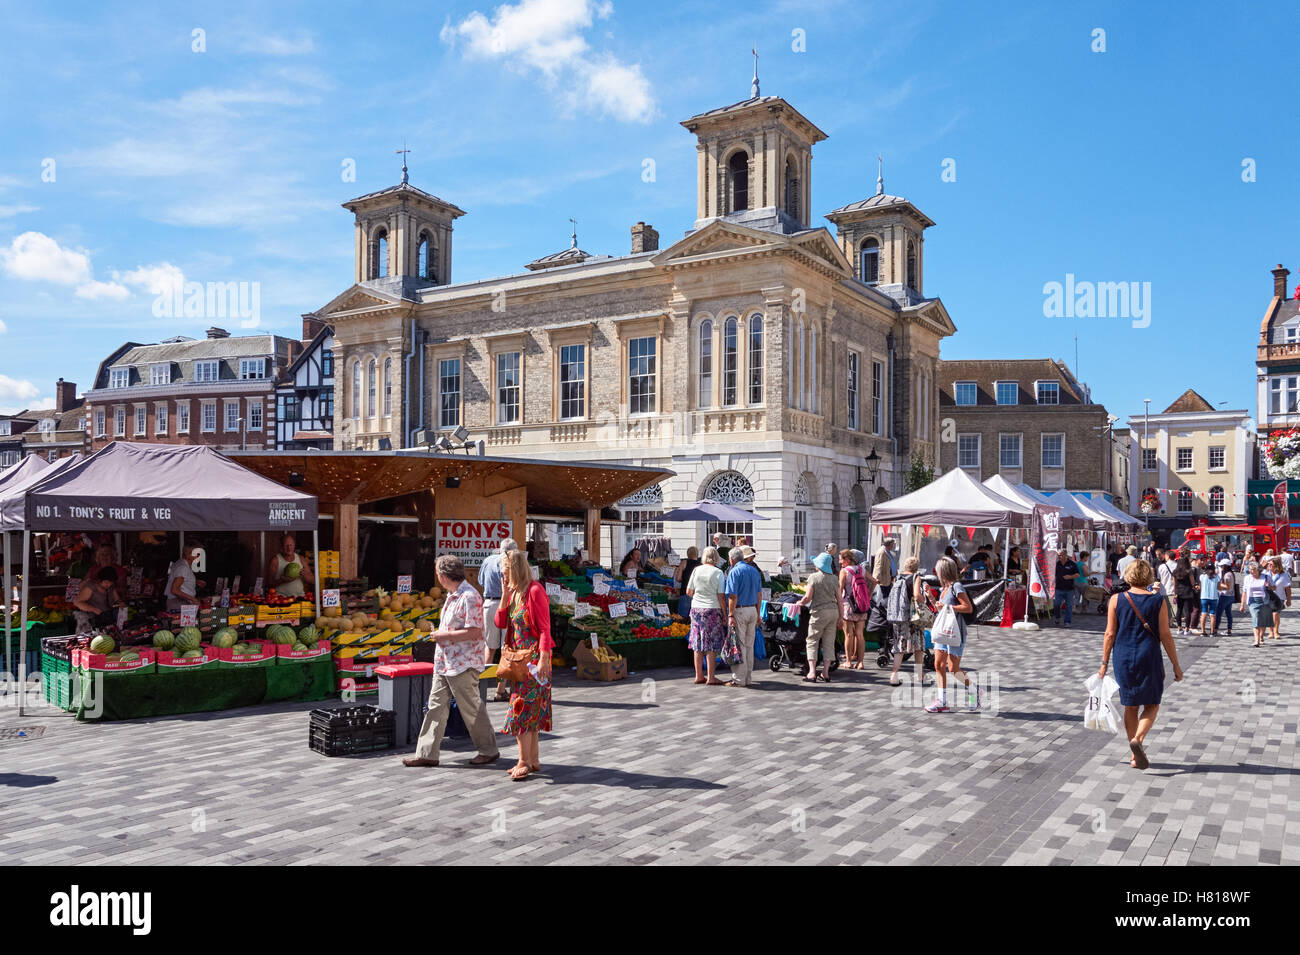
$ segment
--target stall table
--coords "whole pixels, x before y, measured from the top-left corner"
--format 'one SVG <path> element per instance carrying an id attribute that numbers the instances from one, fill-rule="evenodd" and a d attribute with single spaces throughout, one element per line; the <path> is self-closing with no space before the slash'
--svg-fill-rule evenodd
<path id="1" fill-rule="evenodd" d="M 1028 592 L 1026 588 L 1020 587 L 1006 589 L 1001 626 L 1010 627 L 1016 622 L 1025 618 L 1026 610 L 1026 604 Z"/>

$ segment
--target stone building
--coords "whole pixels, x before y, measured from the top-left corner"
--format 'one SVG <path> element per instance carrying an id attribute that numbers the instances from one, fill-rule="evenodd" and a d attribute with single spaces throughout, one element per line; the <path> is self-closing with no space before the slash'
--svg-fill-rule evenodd
<path id="1" fill-rule="evenodd" d="M 18 463 L 26 456 L 39 455 L 51 462 L 74 453 L 86 452 L 88 443 L 86 429 L 84 400 L 77 395 L 77 384 L 59 378 L 55 386 L 55 403 L 53 408 L 21 411 L 13 415 L 0 416 L 0 472 Z"/>
<path id="2" fill-rule="evenodd" d="M 1026 360 L 972 360 L 942 361 L 939 372 L 939 403 L 945 440 L 940 445 L 940 465 L 944 471 L 960 466 L 980 482 L 997 473 L 1012 483 L 1024 483 L 1047 493 L 1062 489 L 1112 499 L 1111 423 L 1104 406 L 1092 402 L 1087 386 L 1079 382 L 1063 363 L 1052 359 Z"/>
<path id="3" fill-rule="evenodd" d="M 1288 296 L 1287 287 L 1290 271 L 1280 264 L 1273 271 L 1273 293 L 1261 322 L 1256 361 L 1257 383 L 1257 412 L 1258 432 L 1262 436 L 1300 426 L 1300 285 L 1295 288 L 1295 296 Z M 1259 477 L 1267 477 L 1266 471 L 1261 470 Z"/>
<path id="4" fill-rule="evenodd" d="M 628 540 L 666 532 L 679 550 L 704 542 L 713 527 L 659 524 L 654 518 L 666 509 L 709 496 L 753 509 L 766 520 L 720 531 L 753 534 L 764 566 L 773 567 L 779 555 L 819 550 L 827 540 L 864 544 L 868 504 L 898 494 L 912 453 L 934 460 L 937 436 L 935 387 L 940 340 L 955 330 L 942 302 L 923 291 L 923 231 L 933 223 L 904 198 L 886 195 L 879 177 L 875 195 L 829 212 L 836 234 L 812 221 L 811 148 L 827 136 L 782 98 L 756 94 L 747 101 L 695 115 L 682 124 L 697 140 L 697 218 L 681 239 L 661 246 L 658 230 L 641 221 L 630 227 L 630 250 L 620 255 L 589 254 L 572 235 L 568 247 L 536 258 L 515 275 L 464 283 L 451 282 L 453 223 L 464 211 L 410 184 L 404 167 L 401 183 L 343 204 L 355 217 L 355 283 L 313 315 L 335 328 L 337 448 L 410 447 L 416 434 L 464 427 L 493 454 L 667 466 L 678 476 L 623 503 Z M 881 467 L 873 476 L 866 460 L 873 452 Z"/>

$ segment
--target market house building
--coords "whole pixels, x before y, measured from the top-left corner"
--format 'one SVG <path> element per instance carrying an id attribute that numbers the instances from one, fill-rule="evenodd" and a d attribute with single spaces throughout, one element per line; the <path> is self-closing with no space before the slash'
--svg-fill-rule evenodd
<path id="1" fill-rule="evenodd" d="M 1112 454 L 1109 416 L 1103 406 L 1092 401 L 1087 386 L 1077 380 L 1063 363 L 1050 358 L 1025 360 L 965 360 L 940 362 L 939 399 L 942 426 L 955 439 L 941 443 L 940 464 L 944 472 L 959 466 L 979 482 L 997 473 L 1013 485 L 1023 483 L 1049 494 L 1060 489 L 1112 499 Z"/>
<path id="2" fill-rule="evenodd" d="M 1136 515 L 1145 494 L 1154 490 L 1161 507 L 1149 516 L 1149 526 L 1154 530 L 1171 532 L 1200 524 L 1227 524 L 1244 522 L 1248 514 L 1248 483 L 1252 477 L 1256 453 L 1255 435 L 1248 410 L 1217 410 L 1202 396 L 1190 388 L 1160 414 L 1137 413 L 1128 418 L 1133 456 L 1130 462 L 1130 498 Z"/>
<path id="3" fill-rule="evenodd" d="M 232 336 L 222 328 L 210 328 L 204 340 L 178 336 L 157 344 L 126 343 L 100 363 L 92 389 L 85 396 L 91 451 L 96 451 L 114 441 L 211 446 L 218 449 L 275 448 L 275 388 L 301 347 L 297 340 L 275 335 Z"/>
<path id="4" fill-rule="evenodd" d="M 659 231 L 642 221 L 630 226 L 630 247 L 620 255 L 592 254 L 571 235 L 568 247 L 533 259 L 515 274 L 475 282 L 452 283 L 453 223 L 466 212 L 406 181 L 343 204 L 355 217 L 355 283 L 314 314 L 335 328 L 336 448 L 411 447 L 417 432 L 451 431 L 462 425 L 495 455 L 664 467 L 677 475 L 621 504 L 629 525 L 625 540 L 667 533 L 678 550 L 704 543 L 711 527 L 655 522 L 660 512 L 707 496 L 754 510 L 770 520 L 721 530 L 752 535 L 766 565 L 791 552 L 820 550 L 827 540 L 864 545 L 869 504 L 899 494 L 913 452 L 934 461 L 937 445 L 936 381 L 940 340 L 956 331 L 941 301 L 924 290 L 924 231 L 933 223 L 904 198 L 886 194 L 878 176 L 874 195 L 829 212 L 836 233 L 813 221 L 812 149 L 827 136 L 787 101 L 755 91 L 751 99 L 691 117 L 681 124 L 697 138 L 696 219 L 681 239 L 661 245 Z M 872 454 L 880 466 L 874 475 L 865 460 Z"/>

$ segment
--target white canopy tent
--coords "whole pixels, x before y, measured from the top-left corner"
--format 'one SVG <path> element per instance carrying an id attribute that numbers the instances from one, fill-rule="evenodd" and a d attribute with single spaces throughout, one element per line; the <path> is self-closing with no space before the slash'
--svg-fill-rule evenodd
<path id="1" fill-rule="evenodd" d="M 1141 519 L 1125 513 L 1118 508 L 1112 503 L 1102 498 L 1089 498 L 1090 502 L 1097 510 L 1110 515 L 1116 522 L 1129 527 L 1145 527 L 1145 522 Z"/>
<path id="2" fill-rule="evenodd" d="M 1118 532 L 1124 524 L 1097 506 L 1096 502 L 1085 496 L 1077 494 L 1071 494 L 1080 510 L 1093 521 L 1096 528 L 1110 532 Z"/>

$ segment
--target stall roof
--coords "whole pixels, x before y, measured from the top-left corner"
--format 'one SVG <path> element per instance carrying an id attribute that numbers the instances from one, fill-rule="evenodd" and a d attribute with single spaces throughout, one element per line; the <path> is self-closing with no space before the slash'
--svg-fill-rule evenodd
<path id="1" fill-rule="evenodd" d="M 1062 519 L 1073 518 L 1082 522 L 1085 528 L 1101 530 L 1108 529 L 1096 525 L 1107 523 L 1109 519 L 1097 518 L 1090 512 L 1084 509 L 1079 500 L 1066 490 L 1062 489 L 1055 492 L 1047 497 L 1048 502 L 1061 508 Z"/>
<path id="2" fill-rule="evenodd" d="M 960 468 L 954 468 L 925 487 L 904 496 L 873 506 L 870 513 L 871 523 L 928 524 L 991 528 L 1028 526 L 1033 508 L 1016 500 L 1004 498 L 981 484 Z"/>
<path id="3" fill-rule="evenodd" d="M 3 495 L 7 488 L 19 481 L 27 481 L 31 476 L 44 470 L 49 467 L 50 463 L 40 456 L 33 454 L 25 457 L 17 464 L 0 473 L 0 495 Z"/>
<path id="4" fill-rule="evenodd" d="M 364 503 L 430 490 L 436 494 L 450 476 L 463 480 L 490 477 L 502 481 L 501 489 L 524 486 L 527 494 L 527 506 L 529 513 L 583 517 L 588 508 L 602 509 L 639 490 L 675 475 L 668 469 L 597 463 L 542 461 L 531 459 L 484 456 L 456 456 L 444 453 L 396 451 L 277 451 L 273 452 L 228 452 L 229 457 L 252 470 L 288 487 L 292 474 L 301 476 L 292 485 L 314 494 L 324 503 Z"/>
<path id="5" fill-rule="evenodd" d="M 1118 508 L 1111 502 L 1103 498 L 1089 498 L 1090 502 L 1095 509 L 1105 514 L 1111 515 L 1116 522 L 1132 527 L 1139 527 L 1144 525 L 1142 520 L 1127 514 Z"/>
<path id="6" fill-rule="evenodd" d="M 269 480 L 208 447 L 115 442 L 92 455 L 51 475 L 47 472 L 26 493 L 26 523 L 33 530 L 65 529 L 90 531 L 147 530 L 315 530 L 317 523 L 316 497 Z"/>
<path id="7" fill-rule="evenodd" d="M 74 453 L 53 463 L 41 462 L 46 466 L 28 469 L 24 475 L 0 485 L 0 531 L 22 531 L 25 526 L 25 504 L 27 491 L 37 484 L 71 466 L 82 459 L 81 453 Z M 25 461 L 37 460 L 29 457 Z"/>

